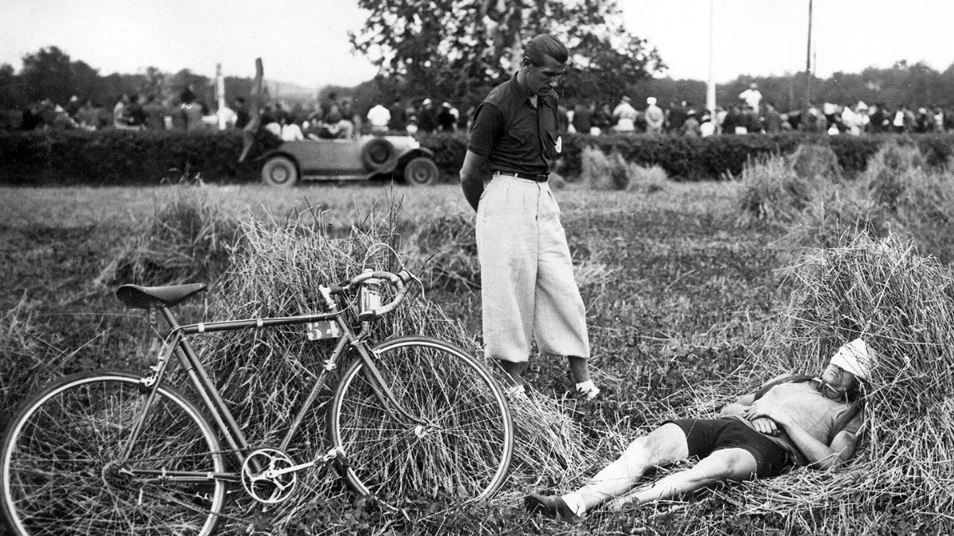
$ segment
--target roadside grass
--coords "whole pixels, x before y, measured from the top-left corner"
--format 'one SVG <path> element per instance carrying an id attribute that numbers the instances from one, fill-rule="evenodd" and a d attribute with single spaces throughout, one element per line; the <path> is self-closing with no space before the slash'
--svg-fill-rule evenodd
<path id="1" fill-rule="evenodd" d="M 796 366 L 797 352 L 774 356 L 785 341 L 784 319 L 791 307 L 788 297 L 802 287 L 780 276 L 785 255 L 776 245 L 786 232 L 781 226 L 735 224 L 741 183 L 725 183 L 670 184 L 649 196 L 636 191 L 597 191 L 572 183 L 557 192 L 585 303 L 593 348 L 593 373 L 605 392 L 599 403 L 582 405 L 563 397 L 570 385 L 562 361 L 535 358 L 529 379 L 545 406 L 529 411 L 559 412 L 569 419 L 575 447 L 584 446 L 589 455 L 566 467 L 544 467 L 535 477 L 527 461 L 494 501 L 461 509 L 412 512 L 406 517 L 370 510 L 339 482 L 320 488 L 329 495 L 277 521 L 291 533 L 526 534 L 655 533 L 659 534 L 840 533 L 876 532 L 894 526 L 904 533 L 924 530 L 937 519 L 906 502 L 882 500 L 868 490 L 864 499 L 846 504 L 843 497 L 859 479 L 858 470 L 843 478 L 801 469 L 778 479 L 708 489 L 685 499 L 615 514 L 597 512 L 578 527 L 523 516 L 519 499 L 529 490 L 563 490 L 578 485 L 621 451 L 630 437 L 678 415 L 706 413 L 758 384 L 775 366 Z M 300 224 L 333 236 L 374 232 L 378 225 L 394 232 L 381 243 L 396 247 L 409 267 L 425 276 L 425 293 L 468 338 L 479 336 L 480 304 L 475 257 L 470 249 L 472 213 L 455 185 L 423 189 L 319 186 L 284 191 L 257 187 L 176 187 L 125 189 L 87 188 L 0 189 L 0 242 L 10 284 L 3 287 L 3 359 L 0 366 L 1 423 L 29 390 L 62 373 L 103 366 L 143 371 L 141 335 L 146 332 L 145 318 L 122 308 L 111 294 L 118 281 L 102 276 L 109 264 L 129 254 L 128 243 L 142 239 L 166 206 L 192 198 L 192 216 L 237 220 L 266 234 Z M 224 285 L 181 309 L 185 317 L 204 318 L 229 300 Z M 883 460 L 875 459 L 858 466 L 869 471 Z M 863 445 L 861 457 L 883 451 Z M 314 242 L 315 237 L 299 229 L 295 236 Z M 832 482 L 849 490 L 828 491 Z M 237 305 L 254 301 L 248 294 Z M 237 524 L 225 533 L 241 532 Z"/>

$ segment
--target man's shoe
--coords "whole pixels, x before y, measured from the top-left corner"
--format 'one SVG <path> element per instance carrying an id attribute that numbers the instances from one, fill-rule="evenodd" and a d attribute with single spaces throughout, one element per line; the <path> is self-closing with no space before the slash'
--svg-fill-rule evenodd
<path id="1" fill-rule="evenodd" d="M 596 386 L 592 380 L 587 380 L 587 381 L 575 384 L 575 394 L 579 397 L 586 401 L 594 400 L 600 394 L 600 389 Z"/>
<path id="2" fill-rule="evenodd" d="M 563 499 L 559 495 L 547 496 L 534 493 L 531 493 L 524 498 L 524 505 L 528 514 L 534 515 L 538 513 L 548 518 L 573 523 L 579 522 L 581 518 L 575 514 Z"/>
<path id="3" fill-rule="evenodd" d="M 521 384 L 519 385 L 512 385 L 504 389 L 505 393 L 509 399 L 514 400 L 528 400 L 528 391 L 525 384 Z"/>

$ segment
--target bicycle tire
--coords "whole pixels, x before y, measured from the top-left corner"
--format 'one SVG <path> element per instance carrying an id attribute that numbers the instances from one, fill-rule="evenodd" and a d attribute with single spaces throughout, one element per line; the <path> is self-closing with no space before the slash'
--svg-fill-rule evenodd
<path id="1" fill-rule="evenodd" d="M 133 420 L 139 415 L 147 393 L 139 376 L 118 372 L 85 372 L 60 380 L 31 398 L 8 426 L 0 453 L 0 479 L 3 513 L 11 529 L 20 536 L 80 534 L 110 535 L 115 534 L 192 534 L 203 536 L 211 534 L 224 500 L 225 483 L 217 478 L 211 482 L 178 483 L 128 476 L 113 461 L 120 455 Z M 124 469 L 156 469 L 222 472 L 225 466 L 214 431 L 191 402 L 174 390 L 160 387 Z"/>
<path id="2" fill-rule="evenodd" d="M 513 450 L 514 432 L 509 408 L 503 392 L 486 367 L 466 352 L 443 341 L 427 337 L 413 336 L 390 339 L 374 347 L 375 364 L 400 403 L 411 413 L 437 425 L 429 430 L 399 421 L 374 393 L 361 360 L 355 360 L 346 370 L 338 383 L 329 417 L 329 431 L 333 445 L 344 450 L 346 463 L 344 476 L 358 493 L 373 497 L 391 506 L 423 499 L 449 499 L 455 502 L 467 502 L 491 497 L 506 479 Z"/>

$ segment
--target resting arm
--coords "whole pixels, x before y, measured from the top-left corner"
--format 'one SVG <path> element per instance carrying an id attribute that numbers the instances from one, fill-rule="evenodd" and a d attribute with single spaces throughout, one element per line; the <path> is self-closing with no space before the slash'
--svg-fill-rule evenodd
<path id="1" fill-rule="evenodd" d="M 487 157 L 479 155 L 468 149 L 460 172 L 461 184 L 466 200 L 476 212 L 480 199 L 484 189 L 482 170 Z"/>
<path id="2" fill-rule="evenodd" d="M 741 397 L 734 402 L 728 404 L 721 409 L 719 413 L 719 417 L 734 416 L 742 416 L 746 409 L 751 406 L 754 401 L 754 392 Z"/>
<path id="3" fill-rule="evenodd" d="M 838 468 L 852 457 L 857 447 L 857 435 L 848 431 L 841 431 L 835 436 L 830 445 L 825 444 L 812 436 L 803 428 L 791 419 L 788 414 L 775 408 L 771 404 L 761 405 L 756 404 L 746 412 L 748 418 L 765 417 L 771 419 L 786 432 L 791 440 L 808 461 L 808 467 L 824 470 Z"/>
<path id="4" fill-rule="evenodd" d="M 802 427 L 790 422 L 779 423 L 785 430 L 792 441 L 798 448 L 809 462 L 809 467 L 825 470 L 839 468 L 853 456 L 857 446 L 857 436 L 851 432 L 845 431 L 838 433 L 832 441 L 831 445 L 827 445 L 808 434 Z"/>

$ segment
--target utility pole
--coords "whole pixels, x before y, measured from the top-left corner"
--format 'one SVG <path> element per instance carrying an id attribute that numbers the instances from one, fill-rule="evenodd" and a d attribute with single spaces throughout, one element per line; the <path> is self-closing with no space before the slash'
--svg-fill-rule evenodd
<path id="1" fill-rule="evenodd" d="M 715 0 L 710 0 L 710 8 L 709 13 L 710 17 L 709 26 L 709 46 L 708 69 L 708 74 L 706 98 L 706 107 L 710 114 L 713 114 L 712 120 L 715 125 L 715 118 L 714 118 L 716 103 L 716 85 L 714 81 L 713 65 L 714 57 L 714 4 Z"/>
<path id="2" fill-rule="evenodd" d="M 813 0 L 809 0 L 808 11 L 808 31 L 807 42 L 806 63 L 806 67 L 805 71 L 806 75 L 806 95 L 805 106 L 806 112 L 809 107 L 812 100 L 812 73 L 811 69 L 812 45 L 812 22 Z"/>
<path id="3" fill-rule="evenodd" d="M 224 114 L 226 103 L 224 77 L 222 73 L 222 68 L 221 63 L 217 63 L 216 68 L 215 91 L 216 95 L 217 107 L 216 115 L 218 116 L 218 130 L 225 130 L 226 126 L 226 118 Z"/>

